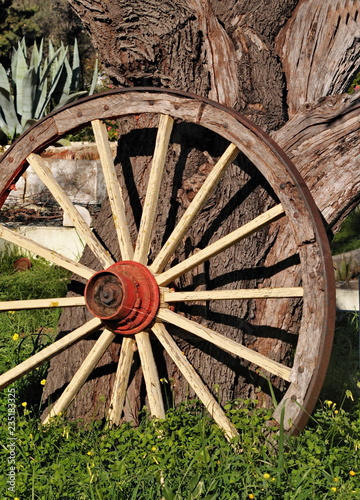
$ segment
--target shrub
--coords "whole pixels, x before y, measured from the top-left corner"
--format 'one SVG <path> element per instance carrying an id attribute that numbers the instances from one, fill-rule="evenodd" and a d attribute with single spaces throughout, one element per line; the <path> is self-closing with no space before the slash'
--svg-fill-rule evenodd
<path id="1" fill-rule="evenodd" d="M 39 47 L 34 43 L 29 58 L 25 40 L 23 38 L 13 53 L 11 67 L 7 72 L 0 63 L 0 143 L 10 142 L 25 130 L 35 121 L 43 117 L 46 113 L 55 108 L 66 104 L 88 93 L 87 91 L 79 91 L 80 85 L 80 64 L 78 48 L 76 39 L 73 51 L 72 63 L 69 62 L 69 48 L 62 44 L 56 52 L 50 40 L 48 44 L 49 57 L 44 57 L 44 44 L 42 39 Z M 93 93 L 97 79 L 97 62 L 96 62 L 89 94 Z"/>

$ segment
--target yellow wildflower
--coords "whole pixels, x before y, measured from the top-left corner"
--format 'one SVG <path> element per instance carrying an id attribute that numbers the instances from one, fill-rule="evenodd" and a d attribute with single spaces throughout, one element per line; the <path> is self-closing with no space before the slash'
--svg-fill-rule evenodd
<path id="1" fill-rule="evenodd" d="M 338 482 L 340 480 L 336 477 L 334 477 L 334 482 Z"/>
<path id="2" fill-rule="evenodd" d="M 346 389 L 345 396 L 353 401 L 354 401 L 354 398 L 351 390 L 347 390 Z"/>
<path id="3" fill-rule="evenodd" d="M 22 405 L 25 409 L 27 405 L 27 402 L 23 402 Z"/>
<path id="4" fill-rule="evenodd" d="M 46 383 L 46 379 L 42 379 L 40 382 L 40 384 L 44 386 Z"/>
<path id="5" fill-rule="evenodd" d="M 269 479 L 270 477 L 271 476 L 267 473 L 263 474 L 263 476 L 265 479 Z"/>
<path id="6" fill-rule="evenodd" d="M 153 446 L 151 449 L 151 451 L 155 452 L 156 450 L 157 452 L 157 447 Z"/>
<path id="7" fill-rule="evenodd" d="M 331 490 L 331 491 L 336 492 L 337 490 L 337 488 L 336 487 L 332 487 Z"/>
<path id="8" fill-rule="evenodd" d="M 19 334 L 15 333 L 12 337 L 13 340 L 15 341 L 19 339 Z"/>
<path id="9" fill-rule="evenodd" d="M 252 500 L 256 498 L 255 497 L 253 494 L 249 494 L 248 497 L 248 498 Z"/>
<path id="10" fill-rule="evenodd" d="M 355 476 L 356 474 L 356 472 L 352 470 L 349 472 L 350 476 Z"/>
<path id="11" fill-rule="evenodd" d="M 92 451 L 88 451 L 87 454 L 87 455 L 92 456 L 93 455 Z"/>

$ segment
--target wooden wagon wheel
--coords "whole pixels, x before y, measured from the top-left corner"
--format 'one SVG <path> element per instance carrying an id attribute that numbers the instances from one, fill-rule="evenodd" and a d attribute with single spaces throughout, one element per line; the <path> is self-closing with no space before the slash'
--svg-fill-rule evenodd
<path id="1" fill-rule="evenodd" d="M 331 257 L 320 215 L 302 179 L 290 161 L 275 143 L 255 125 L 238 113 L 205 99 L 175 91 L 145 88 L 117 90 L 81 100 L 53 113 L 30 128 L 3 156 L 0 169 L 1 203 L 5 200 L 13 185 L 30 164 L 76 227 L 78 232 L 101 264 L 103 270 L 99 272 L 54 252 L 2 226 L 0 232 L 2 238 L 69 270 L 87 281 L 84 297 L 51 298 L 44 300 L 0 302 L 1 311 L 34 308 L 87 306 L 94 318 L 19 365 L 0 376 L 0 387 L 4 387 L 80 340 L 99 330 L 101 334 L 74 377 L 53 407 L 49 416 L 55 415 L 68 406 L 97 364 L 102 355 L 117 335 L 123 335 L 120 357 L 108 418 L 115 423 L 120 420 L 136 341 L 142 366 L 151 414 L 162 419 L 165 415 L 158 375 L 150 340 L 155 336 L 228 438 L 233 438 L 237 433 L 208 387 L 179 348 L 168 326 L 172 325 L 224 350 L 269 374 L 286 381 L 286 389 L 273 417 L 279 421 L 282 413 L 286 429 L 302 429 L 317 399 L 327 365 L 331 347 L 335 311 L 333 273 Z M 280 219 L 285 219 L 290 229 L 299 261 L 301 286 L 236 288 L 201 290 L 182 290 L 168 285 L 204 262 L 208 262 L 251 235 L 274 225 Z M 253 350 L 180 312 L 178 304 L 201 301 L 213 303 L 248 299 L 275 300 L 301 300 L 301 324 L 291 367 L 287 366 Z M 51 143 L 72 131 L 92 123 L 120 249 L 121 260 L 117 262 L 86 224 L 39 154 Z M 156 255 L 148 259 L 156 216 L 162 194 L 161 186 L 173 125 L 183 122 L 197 124 L 227 140 L 227 146 Z M 274 191 L 275 205 L 224 236 L 209 243 L 180 262 L 172 262 L 171 258 L 219 184 L 224 173 L 233 163 L 240 151 L 256 167 Z M 159 122 L 141 219 L 135 243 L 131 238 L 123 193 L 115 169 L 104 120 L 143 114 L 159 115 Z"/>

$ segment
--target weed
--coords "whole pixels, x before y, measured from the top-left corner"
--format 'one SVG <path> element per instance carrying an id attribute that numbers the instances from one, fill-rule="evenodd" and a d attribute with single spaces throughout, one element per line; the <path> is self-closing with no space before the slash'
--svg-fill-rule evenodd
<path id="1" fill-rule="evenodd" d="M 0 313 L 0 373 L 4 372 L 23 361 L 43 348 L 52 343 L 57 331 L 57 324 L 62 310 L 53 308 L 47 309 L 5 311 Z M 16 250 L 7 249 L 0 260 L 0 301 L 10 301 L 66 296 L 69 272 L 48 264 L 44 259 L 32 258 L 32 267 L 26 271 L 16 271 L 13 265 L 17 258 L 23 256 Z M 21 379 L 16 384 L 18 396 L 25 399 L 29 404 L 38 404 L 41 396 L 42 388 L 40 382 L 46 375 L 47 365 L 44 364 Z"/>
<path id="2" fill-rule="evenodd" d="M 253 498 L 258 500 L 330 498 L 336 487 L 337 497 L 343 500 L 359 498 L 360 491 L 359 476 L 360 462 L 359 457 L 360 409 L 355 407 L 350 414 L 328 401 L 314 413 L 311 425 L 298 437 L 287 437 L 284 433 L 272 436 L 271 441 L 262 433 L 267 415 L 252 404 L 246 419 L 246 410 L 241 410 L 242 417 L 238 418 L 237 410 L 238 402 L 229 403 L 228 414 L 236 425 L 241 435 L 242 452 L 237 454 L 205 413 L 199 414 L 196 401 L 170 411 L 165 421 L 144 420 L 137 429 L 128 425 L 110 429 L 98 422 L 85 426 L 67 422 L 63 417 L 56 417 L 48 426 L 41 426 L 31 412 L 17 416 L 17 462 L 16 493 L 19 498 L 31 498 L 51 500 L 66 499 L 164 499 L 168 500 L 207 499 L 242 499 Z M 1 498 L 14 498 L 6 493 L 5 477 L 0 479 Z M 5 464 L 8 452 L 3 446 L 0 452 L 0 460 Z M 6 430 L 4 425 L 0 430 L 1 442 L 5 442 Z M 273 440 L 278 439 L 278 453 L 274 453 Z"/>
<path id="3" fill-rule="evenodd" d="M 331 245 L 332 249 L 332 253 L 335 255 L 343 253 L 360 248 L 360 208 L 356 208 L 349 214 L 342 224 L 340 231 L 335 235 Z"/>
<path id="4" fill-rule="evenodd" d="M 201 500 L 307 500 L 320 499 L 357 500 L 360 496 L 360 407 L 355 393 L 358 365 L 352 367 L 353 351 L 357 353 L 353 317 L 346 317 L 338 324 L 335 345 L 339 353 L 332 363 L 344 366 L 354 385 L 338 383 L 344 379 L 344 372 L 334 372 L 326 390 L 327 398 L 314 413 L 308 426 L 299 437 L 288 437 L 281 426 L 280 431 L 270 427 L 272 410 L 258 407 L 258 401 L 232 401 L 225 405 L 225 411 L 238 430 L 241 451 L 236 453 L 198 401 L 188 401 L 167 411 L 167 420 L 154 420 L 145 415 L 136 429 L 128 424 L 112 429 L 102 422 L 87 424 L 68 422 L 64 416 L 56 416 L 49 425 L 40 426 L 37 406 L 40 395 L 29 397 L 41 390 L 45 372 L 35 370 L 33 377 L 16 384 L 16 493 L 9 491 L 6 474 L 0 475 L 0 497 L 41 500 Z M 59 311 L 51 310 L 46 313 L 18 311 L 0 313 L 0 370 L 4 371 L 52 341 L 55 334 Z M 20 299 L 59 296 L 66 292 L 67 275 L 37 258 L 30 270 L 20 273 L 11 267 L 16 256 L 8 254 L 1 261 L 1 300 Z M 0 470 L 8 471 L 8 427 L 5 417 L 0 426 Z M 8 403 L 6 389 L 0 393 L 0 412 L 7 416 Z M 337 399 L 345 397 L 345 404 L 341 405 Z"/>
<path id="5" fill-rule="evenodd" d="M 358 383 L 360 379 L 359 352 L 359 328 L 358 324 L 359 312 L 340 312 L 337 319 L 332 353 L 324 385 L 321 394 L 321 400 L 331 400 L 339 404 L 344 403 L 346 407 L 351 405 L 351 400 L 345 396 L 349 390 L 357 400 L 360 396 L 360 390 Z"/>

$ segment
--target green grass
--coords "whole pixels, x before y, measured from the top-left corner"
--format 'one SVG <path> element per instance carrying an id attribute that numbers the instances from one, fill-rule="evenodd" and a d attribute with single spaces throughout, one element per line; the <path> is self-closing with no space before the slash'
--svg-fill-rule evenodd
<path id="1" fill-rule="evenodd" d="M 0 367 L 1 373 L 18 364 L 47 345 L 53 342 L 57 330 L 57 326 L 61 310 L 56 308 L 27 311 L 10 311 L 0 313 Z M 60 297 L 66 295 L 69 278 L 69 272 L 51 265 L 42 259 L 36 258 L 31 258 L 32 266 L 28 271 L 16 271 L 13 265 L 16 259 L 23 255 L 11 250 L 3 253 L 0 260 L 0 301 L 21 300 L 55 297 Z M 44 364 L 20 380 L 16 385 L 19 396 L 30 391 L 29 403 L 38 405 L 41 392 L 39 383 L 45 376 L 48 366 Z"/>
<path id="2" fill-rule="evenodd" d="M 237 408 L 237 402 L 228 405 L 228 414 L 239 431 L 241 451 L 237 452 L 226 442 L 217 426 L 199 408 L 197 402 L 189 402 L 180 408 L 169 411 L 165 421 L 144 420 L 138 429 L 126 425 L 113 429 L 106 429 L 99 421 L 84 427 L 58 417 L 49 425 L 40 427 L 37 418 L 19 404 L 19 413 L 17 417 L 16 494 L 19 499 L 66 500 L 117 499 L 163 499 L 167 500 L 194 499 L 232 499 L 281 500 L 338 498 L 358 500 L 360 496 L 360 462 L 359 458 L 360 436 L 360 408 L 355 406 L 350 413 L 329 402 L 315 412 L 311 425 L 298 437 L 289 438 L 264 430 L 269 415 L 267 410 L 255 410 L 255 402 L 249 403 L 247 410 Z M 0 478 L 1 498 L 14 498 L 14 494 L 6 491 L 6 476 Z M 3 445 L 0 451 L 1 468 L 5 471 L 8 452 Z M 7 430 L 4 424 L 0 429 L 0 441 L 6 444 Z"/>
<path id="3" fill-rule="evenodd" d="M 339 232 L 335 235 L 331 245 L 333 255 L 337 255 L 343 253 L 360 248 L 360 209 L 356 209 L 350 213 L 343 223 Z"/>
<path id="4" fill-rule="evenodd" d="M 318 406 L 304 432 L 298 437 L 288 437 L 280 430 L 269 427 L 271 410 L 257 408 L 256 401 L 228 402 L 224 408 L 240 434 L 236 449 L 227 442 L 219 429 L 197 401 L 190 401 L 169 411 L 165 421 L 150 420 L 145 414 L 138 429 L 126 424 L 118 428 L 108 429 L 102 421 L 84 425 L 68 422 L 64 416 L 56 417 L 49 425 L 40 426 L 38 413 L 45 367 L 0 393 L 0 410 L 2 417 L 0 428 L 0 498 L 27 500 L 198 500 L 233 499 L 276 500 L 321 500 L 325 499 L 356 500 L 360 499 L 360 406 L 358 402 L 359 376 L 356 316 L 344 316 L 337 327 L 335 349 L 329 376 L 322 395 L 323 403 Z M 0 313 L 0 372 L 4 371 L 53 340 L 60 311 L 54 309 L 49 311 Z M 68 274 L 35 259 L 32 268 L 25 272 L 15 272 L 12 267 L 15 255 L 7 253 L 0 262 L 0 286 L 1 300 L 65 295 Z M 15 430 L 16 446 L 16 491 L 10 491 L 8 482 L 10 430 Z M 15 390 L 15 429 L 9 426 L 9 390 Z"/>
<path id="5" fill-rule="evenodd" d="M 321 394 L 322 400 L 329 399 L 339 404 L 343 403 L 346 409 L 350 409 L 352 405 L 351 398 L 347 398 L 347 394 L 351 393 L 356 400 L 360 399 L 360 388 L 359 384 L 360 378 L 360 363 L 359 340 L 359 313 L 355 312 L 339 312 L 336 325 L 333 348 L 325 382 Z"/>

